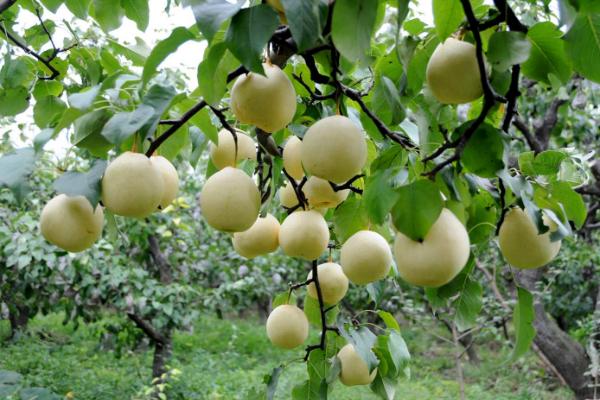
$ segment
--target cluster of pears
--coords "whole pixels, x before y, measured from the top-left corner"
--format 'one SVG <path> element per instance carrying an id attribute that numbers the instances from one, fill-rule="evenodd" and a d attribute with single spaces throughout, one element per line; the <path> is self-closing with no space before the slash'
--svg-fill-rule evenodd
<path id="1" fill-rule="evenodd" d="M 147 157 L 141 153 L 125 152 L 109 164 L 102 179 L 102 203 L 108 210 L 117 215 L 136 218 L 145 218 L 159 208 L 166 208 L 176 197 L 179 186 L 178 173 L 170 161 L 161 156 Z M 104 222 L 102 206 L 98 205 L 95 209 L 85 197 L 60 194 L 47 203 L 41 212 L 40 225 L 42 235 L 51 243 L 69 252 L 80 252 L 92 246 L 101 236 Z"/>

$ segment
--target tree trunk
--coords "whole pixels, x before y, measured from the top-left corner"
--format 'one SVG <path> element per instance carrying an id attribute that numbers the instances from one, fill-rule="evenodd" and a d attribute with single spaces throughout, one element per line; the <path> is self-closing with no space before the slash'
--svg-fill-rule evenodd
<path id="1" fill-rule="evenodd" d="M 549 318 L 540 299 L 536 296 L 534 307 L 535 315 L 534 326 L 537 333 L 534 341 L 544 355 L 552 364 L 564 379 L 579 400 L 591 399 L 593 395 L 590 379 L 584 375 L 589 365 L 589 360 L 583 347 L 566 333 L 559 328 L 555 321 Z M 542 276 L 544 268 L 520 271 L 517 276 L 517 280 L 521 286 L 532 292 L 536 289 L 536 284 Z"/>
<path id="2" fill-rule="evenodd" d="M 13 339 L 26 330 L 28 324 L 30 311 L 27 306 L 19 305 L 15 305 L 14 308 L 9 307 L 9 319 L 11 330 L 11 335 L 9 339 Z"/>
<path id="3" fill-rule="evenodd" d="M 163 341 L 154 341 L 154 353 L 153 358 L 152 377 L 156 379 L 160 378 L 163 374 L 167 372 L 166 366 L 172 354 L 172 340 L 171 336 L 165 336 Z"/>

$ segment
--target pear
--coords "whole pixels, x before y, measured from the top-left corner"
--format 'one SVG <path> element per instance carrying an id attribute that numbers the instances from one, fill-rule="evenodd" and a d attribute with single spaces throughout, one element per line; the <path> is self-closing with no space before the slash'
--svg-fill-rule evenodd
<path id="1" fill-rule="evenodd" d="M 468 260 L 470 252 L 470 243 L 468 234 L 465 228 L 458 218 L 449 210 L 444 208 L 437 219 L 421 242 L 415 241 L 401 233 L 397 232 L 394 247 L 394 254 L 399 274 L 404 280 L 412 284 L 425 287 L 439 287 L 449 282 L 458 275 Z"/>
<path id="2" fill-rule="evenodd" d="M 297 106 L 295 89 L 287 76 L 278 66 L 265 63 L 263 66 L 266 77 L 256 73 L 250 73 L 240 76 L 236 81 L 231 90 L 231 108 L 235 116 L 240 122 L 253 125 L 268 133 L 279 131 L 288 125 L 293 119 Z"/>
<path id="3" fill-rule="evenodd" d="M 375 379 L 377 373 L 377 369 L 375 369 L 369 374 L 368 364 L 361 358 L 354 348 L 353 344 L 347 344 L 338 352 L 337 356 L 340 360 L 341 364 L 340 380 L 345 386 L 368 385 Z"/>
<path id="4" fill-rule="evenodd" d="M 260 193 L 254 181 L 242 170 L 230 167 L 226 167 L 210 177 L 203 186 L 200 197 L 201 212 L 209 225 L 218 230 L 226 232 L 242 232 L 248 230 L 256 221 L 258 217 L 261 203 Z"/>
<path id="5" fill-rule="evenodd" d="M 344 273 L 354 284 L 367 284 L 384 278 L 388 275 L 392 262 L 392 254 L 388 243 L 383 236 L 375 232 L 366 230 L 362 230 L 354 234 L 343 244 L 340 254 L 340 262 Z"/>
<path id="6" fill-rule="evenodd" d="M 299 210 L 287 216 L 281 226 L 279 234 L 279 245 L 287 256 L 303 258 L 307 260 L 316 260 L 327 248 L 330 236 L 327 223 L 324 218 L 318 211 L 312 210 L 305 211 Z"/>
<path id="7" fill-rule="evenodd" d="M 156 210 L 163 199 L 165 182 L 159 167 L 143 154 L 130 152 L 125 152 L 110 163 L 105 172 L 102 181 L 102 201 L 104 206 L 114 214 L 142 219 L 146 217 Z"/>
<path id="8" fill-rule="evenodd" d="M 233 238 L 233 245 L 236 252 L 242 256 L 250 259 L 260 255 L 271 253 L 277 250 L 279 243 L 278 238 L 280 227 L 278 220 L 272 214 L 268 214 L 263 218 L 258 218 L 251 228 L 243 232 L 234 233 Z"/>
<path id="9" fill-rule="evenodd" d="M 329 262 L 318 265 L 317 270 L 319 285 L 320 286 L 324 303 L 331 305 L 336 304 L 343 299 L 347 292 L 348 288 L 348 279 L 343 272 L 342 268 L 338 263 Z M 307 286 L 307 294 L 313 298 L 318 299 L 318 295 L 315 284 L 313 282 Z M 312 270 L 308 275 L 308 280 L 312 279 Z"/>
<path id="10" fill-rule="evenodd" d="M 170 205 L 176 199 L 179 188 L 179 177 L 177 171 L 171 162 L 163 156 L 152 156 L 151 160 L 160 171 L 163 181 L 163 194 L 159 206 L 163 209 Z"/>
<path id="11" fill-rule="evenodd" d="M 232 133 L 226 129 L 222 129 L 218 134 L 218 146 L 211 142 L 210 149 L 210 154 L 211 160 L 217 169 L 222 169 L 227 166 L 236 167 L 237 163 L 247 159 L 256 160 L 256 145 L 253 139 L 241 131 L 236 131 L 238 145 L 236 158 L 235 143 Z"/>
<path id="12" fill-rule="evenodd" d="M 291 208 L 296 207 L 299 203 L 294 189 L 291 183 L 288 180 L 284 186 L 280 188 L 279 193 L 280 202 L 283 207 L 287 208 Z"/>
<path id="13" fill-rule="evenodd" d="M 551 229 L 547 232 L 540 235 L 536 226 L 527 213 L 520 208 L 516 207 L 507 212 L 499 231 L 499 245 L 501 252 L 506 260 L 512 265 L 518 268 L 525 269 L 537 268 L 547 264 L 555 258 L 559 251 L 561 246 L 561 241 L 551 241 L 550 237 L 552 232 L 556 231 L 557 227 L 556 223 L 552 221 L 545 215 L 543 216 L 544 224 Z"/>
<path id="14" fill-rule="evenodd" d="M 40 219 L 40 225 L 41 233 L 47 241 L 69 252 L 80 252 L 90 247 L 101 237 L 104 220 L 103 208 L 99 206 L 94 210 L 88 200 L 82 196 L 78 196 L 70 197 L 64 194 L 60 194 L 49 201 L 45 206 L 42 211 Z"/>
<path id="15" fill-rule="evenodd" d="M 306 315 L 301 309 L 294 305 L 285 304 L 277 307 L 271 312 L 267 320 L 266 325 L 267 335 L 272 344 L 279 348 L 288 349 L 292 349 L 301 345 L 305 342 L 308 336 L 309 324 Z"/>
<path id="16" fill-rule="evenodd" d="M 283 150 L 283 164 L 285 169 L 290 176 L 296 180 L 301 180 L 304 175 L 304 171 L 302 166 L 301 155 L 301 148 L 302 142 L 299 138 L 295 136 L 291 136 L 286 143 Z"/>
<path id="17" fill-rule="evenodd" d="M 315 176 L 311 176 L 303 187 L 303 191 L 311 208 L 334 208 L 346 200 L 349 194 L 350 190 L 346 189 L 336 192 L 328 181 Z"/>
<path id="18" fill-rule="evenodd" d="M 336 183 L 343 183 L 360 173 L 367 160 L 367 146 L 364 135 L 361 129 L 347 117 L 338 115 L 324 118 L 312 125 L 307 131 L 302 142 L 301 153 L 303 167 L 309 174 Z"/>
<path id="19" fill-rule="evenodd" d="M 472 102 L 482 96 L 483 92 L 481 81 L 481 77 L 476 56 L 476 47 L 469 43 L 452 38 L 448 38 L 443 43 L 438 45 L 434 51 L 428 63 L 426 71 L 426 77 L 429 88 L 438 101 L 445 104 L 460 104 Z"/>

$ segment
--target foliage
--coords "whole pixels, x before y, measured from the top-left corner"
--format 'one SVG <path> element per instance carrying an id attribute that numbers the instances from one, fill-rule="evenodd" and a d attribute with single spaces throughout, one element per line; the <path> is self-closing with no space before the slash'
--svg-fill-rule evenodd
<path id="1" fill-rule="evenodd" d="M 284 217 L 273 196 L 284 183 L 279 148 L 290 135 L 302 136 L 311 124 L 334 113 L 345 115 L 361 126 L 368 138 L 368 162 L 362 173 L 339 187 L 354 191 L 346 202 L 326 215 L 334 231 L 334 249 L 359 229 L 373 229 L 391 240 L 396 231 L 421 242 L 445 206 L 467 226 L 472 245 L 471 260 L 454 280 L 439 288 L 422 291 L 406 287 L 394 270 L 389 278 L 351 295 L 337 321 L 328 321 L 322 300 L 313 309 L 311 321 L 321 333 L 319 344 L 306 348 L 307 373 L 292 388 L 292 398 L 326 398 L 340 373 L 336 352 L 344 340 L 353 343 L 361 357 L 379 374 L 370 389 L 382 398 L 393 398 L 397 383 L 408 374 L 409 352 L 395 321 L 380 308 L 413 299 L 406 307 L 413 316 L 426 307 L 462 332 L 498 320 L 484 312 L 490 296 L 476 267 L 479 257 L 490 257 L 490 243 L 509 206 L 520 206 L 533 218 L 541 234 L 548 230 L 543 214 L 558 226 L 551 240 L 563 240 L 588 223 L 588 206 L 578 191 L 592 181 L 588 168 L 597 144 L 598 110 L 596 104 L 600 47 L 597 38 L 600 10 L 594 0 L 560 1 L 565 12 L 558 26 L 546 2 L 520 1 L 513 9 L 503 0 L 490 5 L 478 0 L 432 1 L 433 27 L 420 20 L 414 1 L 356 0 L 318 1 L 311 5 L 282 0 L 287 19 L 266 4 L 199 0 L 167 1 L 167 8 L 182 5 L 195 15 L 196 26 L 177 26 L 149 49 L 143 41 L 127 46 L 110 36 L 128 18 L 143 32 L 149 27 L 150 1 L 139 0 L 52 1 L 23 0 L 2 11 L 2 42 L 5 53 L 0 71 L 0 115 L 10 121 L 30 110 L 36 135 L 29 146 L 18 148 L 4 142 L 0 167 L 0 219 L 0 287 L 3 301 L 13 313 L 18 304 L 27 306 L 32 314 L 65 309 L 66 320 L 95 320 L 107 309 L 140 317 L 159 330 L 189 329 L 201 309 L 246 310 L 256 304 L 266 313 L 270 300 L 292 282 L 303 281 L 309 266 L 277 255 L 247 263 L 231 251 L 228 236 L 212 231 L 202 220 L 196 196 L 204 183 L 196 176 L 214 174 L 215 168 L 202 153 L 210 142 L 217 143 L 217 127 L 250 131 L 252 126 L 235 122 L 229 110 L 228 84 L 248 71 L 261 74 L 263 57 L 283 68 L 298 94 L 298 111 L 289 127 L 269 135 L 258 129 L 253 132 L 259 143 L 258 161 L 241 165 L 258 179 L 263 202 L 261 211 Z M 93 249 L 78 255 L 67 255 L 48 245 L 37 235 L 37 215 L 50 194 L 50 180 L 56 192 L 84 196 L 95 206 L 101 199 L 101 177 L 108 161 L 127 150 L 163 155 L 177 164 L 183 185 L 180 197 L 170 206 L 142 222 L 108 216 L 106 234 Z M 454 106 L 439 103 L 426 83 L 427 63 L 437 45 L 453 34 L 475 45 L 483 95 L 468 105 Z M 533 339 L 533 294 L 513 280 L 514 304 L 515 359 L 525 354 Z M 204 41 L 208 47 L 199 63 L 197 82 L 191 82 L 178 71 L 162 68 L 163 62 L 189 41 Z M 74 152 L 57 164 L 43 146 L 66 131 Z M 158 237 L 173 276 L 165 283 L 148 239 Z M 568 267 L 549 274 L 549 281 L 570 288 L 578 281 Z M 275 390 L 282 371 L 277 366 L 256 393 Z M 64 4 L 76 25 L 46 19 Z M 563 325 L 571 329 L 592 312 L 588 304 Z M 368 296 L 379 318 L 365 317 L 360 300 Z M 570 310 L 559 298 L 545 299 L 554 313 Z M 62 43 L 54 43 L 55 31 L 62 24 L 70 33 Z M 577 289 L 587 295 L 596 287 L 591 281 Z M 38 20 L 27 27 L 20 22 L 33 14 Z M 531 127 L 523 118 L 535 119 Z M 310 302 L 300 298 L 308 311 Z"/>

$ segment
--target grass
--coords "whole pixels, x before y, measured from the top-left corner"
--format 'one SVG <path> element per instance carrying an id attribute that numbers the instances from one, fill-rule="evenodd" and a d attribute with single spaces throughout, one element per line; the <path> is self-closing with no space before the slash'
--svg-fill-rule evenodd
<path id="1" fill-rule="evenodd" d="M 26 385 L 46 387 L 71 399 L 100 400 L 129 399 L 149 383 L 152 351 L 126 351 L 117 359 L 115 352 L 101 349 L 99 345 L 97 324 L 82 326 L 76 331 L 72 325 L 61 326 L 62 318 L 59 314 L 35 318 L 31 323 L 29 334 L 0 347 L 0 369 L 16 371 L 24 376 Z M 249 399 L 247 393 L 253 388 L 261 385 L 264 375 L 281 363 L 302 355 L 301 351 L 291 353 L 274 349 L 267 341 L 263 326 L 254 320 L 220 320 L 214 317 L 203 317 L 197 323 L 193 333 L 179 332 L 174 339 L 174 357 L 170 365 L 182 372 L 174 388 L 177 398 L 218 400 Z M 502 364 L 508 357 L 507 349 L 479 346 L 478 350 L 483 362 L 477 367 L 465 362 L 466 399 L 490 400 L 564 400 L 573 398 L 567 389 L 548 391 L 547 386 L 553 382 L 545 376 L 533 356 L 516 364 Z M 404 400 L 453 400 L 459 398 L 459 386 L 455 379 L 455 372 L 451 346 L 430 336 L 425 328 L 416 328 L 404 330 L 404 336 L 413 355 L 412 378 L 399 384 L 396 398 Z M 305 379 L 306 372 L 304 364 L 293 363 L 282 373 L 275 399 L 289 399 L 292 387 Z M 347 388 L 337 382 L 329 398 L 334 400 L 377 399 L 366 387 Z M 0 338 L 9 334 L 6 321 L 0 321 Z"/>

